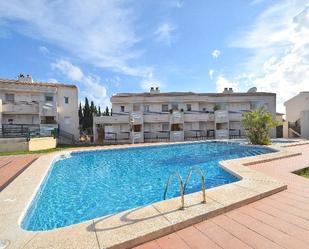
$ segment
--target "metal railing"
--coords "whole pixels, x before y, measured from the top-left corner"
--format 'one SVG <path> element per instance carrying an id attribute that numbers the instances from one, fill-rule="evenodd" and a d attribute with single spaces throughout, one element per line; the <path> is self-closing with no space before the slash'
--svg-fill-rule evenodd
<path id="1" fill-rule="evenodd" d="M 175 176 L 177 177 L 179 184 L 179 189 L 181 197 L 181 205 L 180 209 L 182 210 L 185 208 L 184 203 L 185 192 L 191 177 L 192 173 L 194 172 L 198 173 L 201 177 L 203 199 L 201 203 L 205 204 L 206 202 L 205 183 L 205 178 L 203 173 L 201 169 L 195 166 L 196 167 L 192 167 L 189 172 L 186 179 L 185 184 L 183 184 L 182 178 L 178 172 L 173 172 L 169 175 L 167 183 L 165 189 L 163 197 L 164 201 L 166 198 L 167 192 L 171 182 L 172 178 Z"/>
<path id="2" fill-rule="evenodd" d="M 163 198 L 165 201 L 166 197 L 167 191 L 173 177 L 174 176 L 176 176 L 178 180 L 179 184 L 179 188 L 181 197 L 181 205 L 180 209 L 183 210 L 184 208 L 184 188 L 182 179 L 179 173 L 177 172 L 172 172 L 169 176 L 165 189 Z"/>
<path id="3" fill-rule="evenodd" d="M 186 190 L 186 189 L 190 179 L 193 172 L 197 172 L 201 177 L 202 189 L 203 199 L 202 203 L 206 203 L 205 185 L 205 178 L 203 173 L 200 168 L 196 167 L 192 167 L 188 175 L 187 176 L 184 186 L 184 195 Z"/>
<path id="4" fill-rule="evenodd" d="M 0 138 L 26 138 L 28 141 L 30 138 L 37 137 L 47 137 L 51 136 L 56 137 L 56 134 L 55 129 L 40 129 L 40 125 L 36 125 L 28 124 L 30 125 L 24 124 L 2 124 L 0 130 Z"/>
<path id="5" fill-rule="evenodd" d="M 214 130 L 187 130 L 189 131 L 184 131 L 184 136 L 185 140 L 192 140 L 207 139 L 214 138 Z"/>
<path id="6" fill-rule="evenodd" d="M 147 141 L 151 140 L 152 141 L 169 141 L 170 139 L 170 132 L 168 131 L 163 131 L 149 132 L 145 131 L 147 132 L 144 132 L 144 140 Z"/>

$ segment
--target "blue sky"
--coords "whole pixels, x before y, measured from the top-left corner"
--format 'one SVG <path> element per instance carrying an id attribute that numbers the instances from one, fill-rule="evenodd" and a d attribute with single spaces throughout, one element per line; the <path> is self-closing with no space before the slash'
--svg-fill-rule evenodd
<path id="1" fill-rule="evenodd" d="M 233 87 L 239 91 L 245 91 L 254 86 L 260 91 L 272 91 L 278 94 L 278 110 L 283 111 L 283 102 L 300 91 L 309 90 L 309 0 L 236 0 L 232 1 L 220 0 L 146 0 L 142 1 L 102 0 L 48 0 L 12 0 L 0 2 L 0 78 L 16 78 L 19 73 L 31 74 L 36 81 L 45 81 L 75 83 L 79 86 L 81 100 L 86 96 L 103 106 L 109 104 L 109 99 L 113 92 L 137 92 L 146 91 L 151 86 L 160 86 L 162 91 L 180 91 L 213 92 L 222 91 L 223 87 Z"/>

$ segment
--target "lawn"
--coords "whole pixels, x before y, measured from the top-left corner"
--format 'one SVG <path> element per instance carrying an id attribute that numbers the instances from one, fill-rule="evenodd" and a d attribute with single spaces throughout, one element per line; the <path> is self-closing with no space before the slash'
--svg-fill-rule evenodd
<path id="1" fill-rule="evenodd" d="M 304 169 L 303 169 L 296 172 L 295 173 L 300 176 L 302 176 L 309 179 L 309 167 Z"/>
<path id="2" fill-rule="evenodd" d="M 23 151 L 5 152 L 0 152 L 0 156 L 16 155 L 29 154 L 42 154 L 54 152 L 63 150 L 72 148 L 85 147 L 92 147 L 97 145 L 89 144 L 91 145 L 84 144 L 82 145 L 58 145 L 56 148 L 52 149 L 43 150 L 33 151 Z"/>

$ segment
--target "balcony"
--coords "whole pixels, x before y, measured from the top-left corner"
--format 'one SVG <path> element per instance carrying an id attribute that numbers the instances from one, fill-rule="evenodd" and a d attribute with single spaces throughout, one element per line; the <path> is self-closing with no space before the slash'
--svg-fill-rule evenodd
<path id="1" fill-rule="evenodd" d="M 11 102 L 13 103 L 6 102 L 8 103 L 3 103 L 2 108 L 2 112 L 5 114 L 39 114 L 39 104 L 36 102 Z"/>
<path id="2" fill-rule="evenodd" d="M 169 114 L 167 113 L 144 113 L 144 117 L 143 115 L 144 121 L 146 123 L 168 123 L 169 121 Z"/>
<path id="3" fill-rule="evenodd" d="M 130 121 L 134 123 L 135 124 L 142 124 L 143 122 L 143 113 L 139 111 L 135 112 L 132 112 L 130 115 Z"/>
<path id="4" fill-rule="evenodd" d="M 50 103 L 46 103 L 42 104 L 41 102 L 40 113 L 40 115 L 43 116 L 57 116 L 57 109 L 54 104 Z"/>
<path id="5" fill-rule="evenodd" d="M 229 115 L 229 120 L 232 121 L 241 121 L 242 119 L 242 113 L 230 112 Z"/>
<path id="6" fill-rule="evenodd" d="M 170 141 L 175 142 L 180 141 L 184 141 L 184 131 L 171 131 L 170 134 Z"/>
<path id="7" fill-rule="evenodd" d="M 170 116 L 170 123 L 173 124 L 180 124 L 184 122 L 184 113 L 182 112 L 177 111 L 173 111 L 172 115 L 171 113 Z"/>
<path id="8" fill-rule="evenodd" d="M 129 115 L 123 115 L 113 114 L 113 116 L 104 116 L 94 117 L 94 123 L 99 124 L 101 123 L 106 124 L 129 124 Z"/>
<path id="9" fill-rule="evenodd" d="M 229 114 L 228 111 L 222 110 L 217 110 L 219 111 L 215 111 L 215 122 L 218 123 L 224 123 L 228 122 L 229 118 Z"/>
<path id="10" fill-rule="evenodd" d="M 219 129 L 215 131 L 215 138 L 218 139 L 228 139 L 229 137 L 229 130 L 225 129 Z"/>
<path id="11" fill-rule="evenodd" d="M 203 121 L 205 122 L 210 121 L 214 121 L 214 114 L 210 113 L 200 112 L 196 113 L 185 113 L 184 116 L 184 122 L 198 122 Z"/>

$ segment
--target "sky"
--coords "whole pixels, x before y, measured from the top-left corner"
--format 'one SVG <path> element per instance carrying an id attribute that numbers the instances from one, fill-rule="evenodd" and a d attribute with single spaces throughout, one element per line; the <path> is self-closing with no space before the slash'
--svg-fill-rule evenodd
<path id="1" fill-rule="evenodd" d="M 87 97 L 103 107 L 110 104 L 111 94 L 118 92 L 138 92 L 149 91 L 150 86 L 159 86 L 162 92 L 172 91 L 221 92 L 224 87 L 233 87 L 235 91 L 246 91 L 252 87 L 257 87 L 258 91 L 268 91 L 277 93 L 277 111 L 284 112 L 283 102 L 301 91 L 309 91 L 309 0 L 152 0 L 135 1 L 131 0 L 10 0 L 0 0 L 0 78 L 16 79 L 19 73 L 31 74 L 35 81 L 70 83 L 78 85 L 80 101 Z"/>

